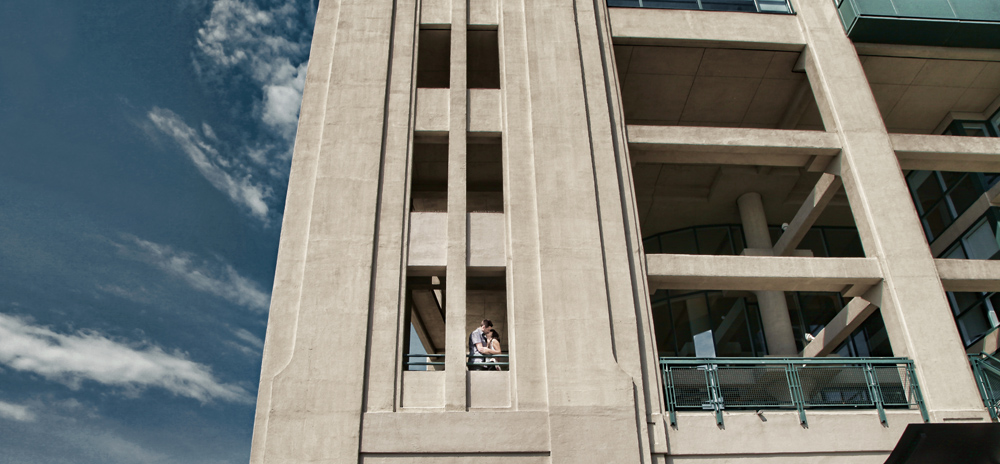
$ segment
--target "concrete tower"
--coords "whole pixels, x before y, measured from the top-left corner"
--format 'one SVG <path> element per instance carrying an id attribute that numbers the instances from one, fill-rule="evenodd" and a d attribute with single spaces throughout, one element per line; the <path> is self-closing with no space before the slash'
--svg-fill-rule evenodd
<path id="1" fill-rule="evenodd" d="M 975 38 L 991 34 L 1000 18 L 948 17 L 930 0 L 926 10 L 882 12 L 862 0 L 320 0 L 295 149 L 263 360 L 251 463 L 486 463 L 883 462 L 909 423 L 991 421 L 966 353 L 997 349 L 992 292 L 1000 290 L 1000 265 L 980 258 L 995 236 L 993 175 L 1000 170 L 1000 139 L 955 136 L 996 135 L 1000 92 L 1000 52 Z M 483 319 L 492 319 L 503 352 L 487 370 L 468 357 L 469 336 Z M 968 34 L 965 18 L 986 25 Z"/>

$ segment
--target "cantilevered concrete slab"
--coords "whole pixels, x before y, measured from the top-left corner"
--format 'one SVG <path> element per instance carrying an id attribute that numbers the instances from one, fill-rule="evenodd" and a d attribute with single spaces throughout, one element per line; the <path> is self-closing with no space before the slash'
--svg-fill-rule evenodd
<path id="1" fill-rule="evenodd" d="M 849 285 L 874 285 L 882 279 L 877 260 L 870 258 L 812 258 L 757 256 L 729 256 L 664 254 L 647 256 L 647 271 L 650 287 L 654 289 L 719 290 L 766 290 L 839 292 Z"/>
<path id="2" fill-rule="evenodd" d="M 636 163 L 711 164 L 806 167 L 814 164 L 815 158 L 831 158 L 840 153 L 840 140 L 835 133 L 819 131 L 737 128 L 670 126 L 628 125 L 628 138 L 631 160 Z"/>
<path id="3" fill-rule="evenodd" d="M 609 8 L 611 28 L 615 44 L 695 45 L 734 48 L 763 49 L 791 51 L 801 51 L 806 41 L 794 16 L 700 11 L 657 9 Z"/>

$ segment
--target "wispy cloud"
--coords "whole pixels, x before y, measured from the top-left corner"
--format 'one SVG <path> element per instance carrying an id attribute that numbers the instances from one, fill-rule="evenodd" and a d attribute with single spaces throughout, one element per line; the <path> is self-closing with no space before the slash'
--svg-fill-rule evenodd
<path id="1" fill-rule="evenodd" d="M 201 81 L 218 92 L 219 99 L 229 105 L 233 120 L 219 130 L 201 121 L 201 132 L 172 110 L 155 107 L 146 114 L 155 128 L 175 140 L 206 179 L 254 216 L 268 224 L 268 215 L 276 202 L 270 184 L 279 185 L 286 179 L 305 81 L 312 28 L 315 18 L 315 5 L 310 0 L 213 0 L 209 15 L 198 28 L 192 57 L 193 65 Z"/>
<path id="2" fill-rule="evenodd" d="M 176 250 L 169 246 L 148 241 L 132 236 L 124 236 L 131 243 L 127 245 L 119 244 L 119 249 L 125 253 L 155 266 L 182 280 L 195 289 L 217 296 L 238 305 L 260 312 L 267 311 L 270 301 L 270 294 L 264 291 L 253 281 L 241 275 L 229 264 L 202 260 L 190 253 Z"/>
<path id="3" fill-rule="evenodd" d="M 167 109 L 155 107 L 146 115 L 155 127 L 175 141 L 207 180 L 219 190 L 227 194 L 232 200 L 248 209 L 257 218 L 266 221 L 269 210 L 266 200 L 271 196 L 271 190 L 268 186 L 255 181 L 246 167 L 222 156 L 214 146 L 206 141 L 198 131 L 185 123 L 178 115 Z"/>
<path id="4" fill-rule="evenodd" d="M 266 0 L 261 3 L 248 0 L 215 0 L 210 15 L 199 29 L 196 43 L 195 66 L 202 75 L 211 79 L 221 79 L 234 69 L 246 75 L 261 91 L 259 114 L 262 122 L 285 141 L 290 143 L 294 136 L 308 61 L 307 56 L 314 16 L 312 5 L 301 2 Z"/>
<path id="5" fill-rule="evenodd" d="M 0 363 L 16 370 L 34 373 L 50 380 L 61 382 L 75 389 L 84 381 L 91 381 L 110 386 L 121 387 L 132 393 L 154 387 L 163 388 L 177 395 L 193 398 L 205 402 L 217 399 L 226 401 L 247 402 L 253 398 L 242 387 L 222 383 L 215 379 L 209 367 L 192 361 L 180 352 L 168 353 L 159 347 L 146 342 L 133 345 L 113 340 L 95 331 L 82 331 L 72 334 L 62 334 L 45 327 L 32 324 L 20 318 L 0 313 Z"/>
<path id="6" fill-rule="evenodd" d="M 35 415 L 27 406 L 14 404 L 0 401 L 0 418 L 4 418 L 17 421 L 26 422 L 30 422 L 35 420 Z"/>

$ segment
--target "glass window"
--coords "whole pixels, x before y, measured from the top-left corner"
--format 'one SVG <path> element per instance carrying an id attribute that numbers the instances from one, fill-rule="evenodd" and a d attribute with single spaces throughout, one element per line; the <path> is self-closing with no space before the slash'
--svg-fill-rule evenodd
<path id="1" fill-rule="evenodd" d="M 970 259 L 992 259 L 1000 249 L 998 246 L 996 237 L 989 223 L 984 219 L 977 224 L 963 237 L 966 253 Z"/>
<path id="2" fill-rule="evenodd" d="M 936 178 L 931 171 L 913 171 L 908 178 L 910 188 L 913 193 L 915 201 L 921 213 L 928 211 L 943 195 L 944 192 Z"/>
<path id="3" fill-rule="evenodd" d="M 958 324 L 966 345 L 971 344 L 983 334 L 992 328 L 986 313 L 988 308 L 984 302 L 975 306 L 965 313 L 958 317 Z"/>
<path id="4" fill-rule="evenodd" d="M 733 255 L 733 248 L 729 236 L 729 227 L 701 227 L 696 229 L 699 254 L 720 255 Z"/>
<path id="5" fill-rule="evenodd" d="M 823 235 L 826 240 L 826 245 L 828 256 L 837 257 L 864 257 L 865 253 L 857 230 L 852 228 L 828 228 L 823 230 Z"/>
<path id="6" fill-rule="evenodd" d="M 681 254 L 698 254 L 698 247 L 695 237 L 695 233 L 693 229 L 685 229 L 660 236 L 660 247 L 662 253 Z"/>
<path id="7" fill-rule="evenodd" d="M 797 248 L 802 249 L 807 249 L 812 251 L 815 257 L 825 257 L 829 256 L 824 245 L 823 234 L 819 228 L 811 228 L 805 235 Z"/>
<path id="8" fill-rule="evenodd" d="M 952 203 L 956 217 L 964 212 L 979 198 L 981 193 L 980 189 L 976 186 L 972 175 L 966 174 L 959 179 L 952 185 L 950 186 L 951 190 L 947 194 Z"/>

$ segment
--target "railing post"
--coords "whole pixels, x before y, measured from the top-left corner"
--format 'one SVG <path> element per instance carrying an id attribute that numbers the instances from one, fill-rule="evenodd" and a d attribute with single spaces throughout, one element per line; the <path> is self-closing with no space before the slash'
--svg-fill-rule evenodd
<path id="1" fill-rule="evenodd" d="M 714 364 L 708 364 L 704 366 L 709 396 L 709 404 L 714 410 L 716 415 L 717 425 L 724 428 L 724 424 L 722 412 L 724 405 L 724 400 L 722 395 L 717 372 L 718 372 L 718 366 Z"/>
<path id="2" fill-rule="evenodd" d="M 993 422 L 998 421 L 998 417 L 996 403 L 997 399 L 991 398 L 987 386 L 988 380 L 982 367 L 983 360 L 979 357 L 982 355 L 969 355 L 970 362 L 972 366 L 975 379 L 985 406 Z"/>
<path id="3" fill-rule="evenodd" d="M 668 364 L 662 364 L 663 377 L 666 390 L 666 398 L 670 422 L 670 426 L 677 427 L 676 406 L 676 399 L 674 385 L 671 371 Z"/>
<path id="4" fill-rule="evenodd" d="M 930 419 L 924 403 L 915 371 L 914 365 L 912 361 L 907 361 L 906 364 L 907 371 L 914 399 L 918 406 L 925 423 L 929 423 Z"/>
<path id="5" fill-rule="evenodd" d="M 804 403 L 805 403 L 800 381 L 796 366 L 792 363 L 788 363 L 786 366 L 786 378 L 788 382 L 789 392 L 791 400 L 796 407 L 799 415 L 800 423 L 804 426 L 808 427 L 808 424 L 805 412 Z"/>
<path id="6" fill-rule="evenodd" d="M 866 381 L 871 399 L 878 412 L 880 421 L 884 427 L 888 427 L 887 420 L 884 410 L 881 389 L 874 371 L 873 365 L 870 363 L 865 363 L 863 366 Z"/>

